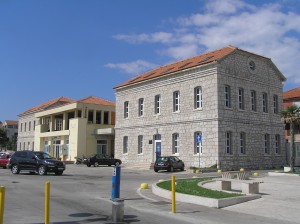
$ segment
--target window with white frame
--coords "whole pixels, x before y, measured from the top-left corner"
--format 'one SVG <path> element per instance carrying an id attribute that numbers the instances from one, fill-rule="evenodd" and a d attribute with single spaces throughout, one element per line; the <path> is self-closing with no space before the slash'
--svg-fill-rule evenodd
<path id="1" fill-rule="evenodd" d="M 161 112 L 161 96 L 160 95 L 156 95 L 155 98 L 155 114 L 160 114 Z"/>
<path id="2" fill-rule="evenodd" d="M 281 150 L 281 145 L 280 136 L 281 135 L 277 134 L 275 136 L 275 152 L 276 154 L 280 154 Z"/>
<path id="3" fill-rule="evenodd" d="M 200 152 L 201 155 L 203 152 L 202 141 L 197 140 L 199 137 L 201 140 L 202 136 L 202 132 L 198 132 L 200 131 L 194 133 L 194 154 L 198 154 Z"/>
<path id="4" fill-rule="evenodd" d="M 273 95 L 273 112 L 276 114 L 278 114 L 278 96 L 277 95 Z"/>
<path id="5" fill-rule="evenodd" d="M 143 152 L 143 135 L 139 135 L 138 138 L 138 154 L 142 154 Z"/>
<path id="6" fill-rule="evenodd" d="M 124 104 L 124 118 L 128 118 L 129 116 L 129 101 L 125 101 Z"/>
<path id="7" fill-rule="evenodd" d="M 172 136 L 172 146 L 173 146 L 172 148 L 173 154 L 178 154 L 179 152 L 179 135 L 178 133 L 174 133 Z"/>
<path id="8" fill-rule="evenodd" d="M 225 150 L 226 154 L 232 154 L 232 132 L 228 131 L 226 132 L 225 133 Z"/>
<path id="9" fill-rule="evenodd" d="M 246 134 L 245 132 L 241 132 L 240 135 L 240 154 L 246 154 Z"/>
<path id="10" fill-rule="evenodd" d="M 244 90 L 243 88 L 239 88 L 238 91 L 238 106 L 240 110 L 244 110 L 245 109 L 244 102 Z"/>
<path id="11" fill-rule="evenodd" d="M 257 111 L 256 100 L 256 91 L 252 90 L 251 93 L 251 110 L 253 111 Z"/>
<path id="12" fill-rule="evenodd" d="M 173 112 L 179 112 L 180 108 L 180 93 L 179 91 L 175 91 L 174 93 L 173 91 Z"/>
<path id="13" fill-rule="evenodd" d="M 266 154 L 270 154 L 270 135 L 268 134 L 264 134 L 264 153 Z"/>
<path id="14" fill-rule="evenodd" d="M 262 96 L 262 103 L 263 111 L 264 113 L 268 113 L 268 98 L 267 93 L 263 93 Z"/>
<path id="15" fill-rule="evenodd" d="M 28 124 L 29 128 L 28 126 L 28 131 L 31 131 L 31 121 L 29 121 L 29 126 Z"/>
<path id="16" fill-rule="evenodd" d="M 21 123 L 20 128 L 20 132 L 22 132 L 23 127 L 23 123 Z"/>
<path id="17" fill-rule="evenodd" d="M 230 86 L 226 85 L 225 84 L 224 90 L 224 94 L 225 100 L 224 98 L 225 102 L 225 107 L 230 108 L 231 108 L 231 93 Z"/>
<path id="18" fill-rule="evenodd" d="M 123 139 L 123 154 L 129 153 L 128 152 L 128 136 L 124 136 Z"/>
<path id="19" fill-rule="evenodd" d="M 140 117 L 144 115 L 144 98 L 140 98 L 138 102 L 138 116 Z"/>
<path id="20" fill-rule="evenodd" d="M 194 91 L 194 108 L 197 109 L 203 108 L 202 107 L 202 87 L 199 86 L 195 88 Z"/>

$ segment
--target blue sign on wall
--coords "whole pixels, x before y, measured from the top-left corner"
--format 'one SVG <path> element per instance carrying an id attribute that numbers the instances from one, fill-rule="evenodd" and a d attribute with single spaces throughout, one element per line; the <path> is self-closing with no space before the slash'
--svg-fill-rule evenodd
<path id="1" fill-rule="evenodd" d="M 196 135 L 196 143 L 198 144 L 202 142 L 202 135 Z"/>

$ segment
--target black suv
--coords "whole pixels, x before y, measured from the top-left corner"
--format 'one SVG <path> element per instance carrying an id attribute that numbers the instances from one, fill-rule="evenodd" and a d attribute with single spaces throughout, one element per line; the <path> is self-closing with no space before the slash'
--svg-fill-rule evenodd
<path id="1" fill-rule="evenodd" d="M 9 162 L 8 168 L 10 168 L 13 174 L 18 174 L 19 172 L 24 170 L 32 172 L 36 172 L 40 175 L 46 175 L 48 171 L 49 172 L 53 172 L 57 175 L 62 175 L 64 170 L 65 170 L 65 166 L 64 162 L 56 160 L 47 153 L 40 151 L 29 151 L 26 150 L 22 151 L 16 151 L 11 158 Z"/>

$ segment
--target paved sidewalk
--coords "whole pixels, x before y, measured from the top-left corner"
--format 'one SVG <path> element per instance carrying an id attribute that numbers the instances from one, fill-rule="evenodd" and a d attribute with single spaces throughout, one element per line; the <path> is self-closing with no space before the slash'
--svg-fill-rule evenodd
<path id="1" fill-rule="evenodd" d="M 126 200 L 125 202 L 126 206 L 130 206 L 132 208 L 160 216 L 164 216 L 173 217 L 177 220 L 182 220 L 183 223 L 198 223 L 205 224 L 226 223 L 224 224 L 241 223 L 246 224 L 261 223 L 286 224 L 299 223 L 300 217 L 299 207 L 300 203 L 300 177 L 298 176 L 287 176 L 273 177 L 268 176 L 263 177 L 264 183 L 260 185 L 260 190 L 263 198 L 220 209 L 211 208 L 187 203 L 181 203 L 179 201 L 176 205 L 176 214 L 171 213 L 171 201 L 157 196 L 152 193 L 151 189 L 147 190 L 140 190 L 140 194 L 145 200 L 134 201 Z"/>

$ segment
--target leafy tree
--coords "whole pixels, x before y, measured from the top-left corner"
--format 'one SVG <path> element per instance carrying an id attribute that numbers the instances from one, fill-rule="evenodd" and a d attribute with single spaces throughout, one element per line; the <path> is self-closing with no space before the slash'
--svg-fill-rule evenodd
<path id="1" fill-rule="evenodd" d="M 9 140 L 7 137 L 6 132 L 5 133 L 4 129 L 0 128 L 0 148 L 6 148 L 6 146 Z"/>
<path id="2" fill-rule="evenodd" d="M 291 105 L 293 106 L 286 107 L 281 113 L 282 121 L 284 121 L 284 123 L 289 124 L 290 128 L 290 153 L 291 151 L 290 163 L 291 171 L 295 172 L 295 165 L 296 151 L 294 135 L 295 129 L 295 125 L 300 123 L 300 119 L 299 112 L 297 112 L 299 108 L 295 105 Z"/>

